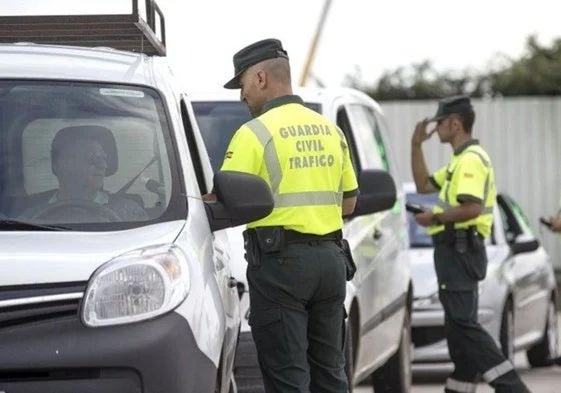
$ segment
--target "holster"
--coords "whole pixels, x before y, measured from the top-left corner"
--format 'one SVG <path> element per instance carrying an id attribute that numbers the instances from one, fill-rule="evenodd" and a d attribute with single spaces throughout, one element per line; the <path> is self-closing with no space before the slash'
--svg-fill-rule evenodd
<path id="1" fill-rule="evenodd" d="M 478 233 L 475 227 L 470 227 L 468 231 L 468 240 L 472 250 L 477 251 L 483 248 L 484 248 L 484 240 L 482 236 Z"/>
<path id="2" fill-rule="evenodd" d="M 468 234 L 466 231 L 460 230 L 462 231 L 454 231 L 454 246 L 455 248 L 458 253 L 463 254 L 467 252 L 468 250 Z"/>
<path id="3" fill-rule="evenodd" d="M 346 280 L 349 281 L 353 278 L 356 272 L 357 268 L 352 255 L 351 249 L 347 240 L 345 239 L 338 240 L 339 246 L 342 250 L 345 256 L 346 268 Z"/>
<path id="4" fill-rule="evenodd" d="M 244 244 L 245 253 L 244 256 L 246 260 L 250 266 L 259 266 L 261 263 L 261 254 L 258 243 L 256 233 L 254 229 L 248 229 L 243 232 Z"/>

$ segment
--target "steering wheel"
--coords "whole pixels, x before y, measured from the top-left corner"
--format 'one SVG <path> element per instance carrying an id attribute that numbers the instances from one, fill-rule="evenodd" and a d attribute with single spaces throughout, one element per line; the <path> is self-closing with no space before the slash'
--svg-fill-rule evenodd
<path id="1" fill-rule="evenodd" d="M 95 222 L 102 218 L 104 222 L 118 222 L 123 220 L 115 212 L 108 207 L 84 200 L 65 200 L 43 206 L 39 211 L 35 213 L 33 218 L 48 219 L 60 219 L 61 217 L 68 219 L 73 219 L 80 218 L 83 223 L 83 219 L 89 215 L 93 217 L 93 219 L 87 218 L 88 222 Z"/>

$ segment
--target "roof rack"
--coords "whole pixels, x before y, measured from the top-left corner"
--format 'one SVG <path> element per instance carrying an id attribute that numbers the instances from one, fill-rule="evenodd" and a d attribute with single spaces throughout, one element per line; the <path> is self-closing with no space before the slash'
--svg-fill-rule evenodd
<path id="1" fill-rule="evenodd" d="M 165 37 L 165 23 L 163 14 L 154 0 L 145 0 L 145 20 L 139 12 L 138 0 L 132 0 L 132 14 L 104 15 L 84 15 L 0 16 L 0 43 L 29 42 L 45 44 L 66 45 L 94 47 L 110 47 L 116 49 L 142 53 L 149 55 L 166 56 Z"/>

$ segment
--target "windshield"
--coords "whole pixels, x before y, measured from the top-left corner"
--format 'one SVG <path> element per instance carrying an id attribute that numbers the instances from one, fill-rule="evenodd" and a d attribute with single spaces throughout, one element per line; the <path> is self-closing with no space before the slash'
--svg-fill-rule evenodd
<path id="1" fill-rule="evenodd" d="M 210 158 L 212 167 L 214 172 L 218 171 L 222 165 L 226 150 L 235 131 L 252 118 L 246 104 L 240 101 L 201 101 L 192 103 L 196 119 L 203 137 L 206 148 Z M 319 113 L 321 109 L 320 104 L 310 103 L 304 103 L 307 107 Z"/>
<path id="2" fill-rule="evenodd" d="M 7 221 L 60 226 L 64 228 L 80 230 L 112 230 L 143 225 L 147 223 L 173 219 L 181 211 L 180 188 L 164 110 L 159 96 L 154 90 L 138 87 L 77 83 L 26 81 L 0 81 L 0 182 L 0 218 Z M 0 224 L 0 230 L 10 230 L 9 226 Z"/>
<path id="3" fill-rule="evenodd" d="M 433 244 L 431 236 L 427 234 L 426 228 L 418 225 L 412 213 L 408 212 L 407 216 L 410 244 L 410 248 L 428 247 L 432 247 Z M 438 199 L 438 194 L 436 193 L 427 194 L 407 193 L 406 196 L 406 201 L 409 203 L 418 204 L 430 209 L 435 205 Z"/>

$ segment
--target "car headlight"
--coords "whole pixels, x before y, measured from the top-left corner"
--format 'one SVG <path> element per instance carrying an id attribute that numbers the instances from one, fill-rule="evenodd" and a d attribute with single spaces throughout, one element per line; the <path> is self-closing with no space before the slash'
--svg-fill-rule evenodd
<path id="1" fill-rule="evenodd" d="M 163 245 L 144 248 L 128 252 L 109 261 L 96 270 L 90 279 L 83 301 L 81 312 L 81 317 L 84 324 L 90 327 L 94 327 L 123 324 L 149 319 L 165 313 L 177 307 L 187 296 L 190 285 L 188 266 L 185 254 L 176 245 Z"/>

